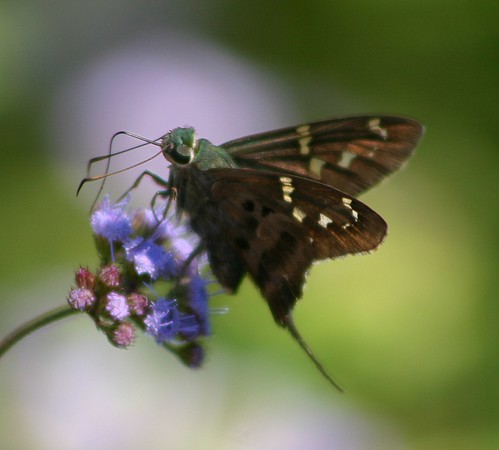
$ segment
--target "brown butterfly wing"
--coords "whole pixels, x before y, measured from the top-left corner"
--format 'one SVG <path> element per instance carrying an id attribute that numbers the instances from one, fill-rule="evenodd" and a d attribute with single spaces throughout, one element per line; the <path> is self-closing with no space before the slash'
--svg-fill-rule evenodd
<path id="1" fill-rule="evenodd" d="M 228 142 L 222 146 L 233 158 L 240 167 L 297 175 L 318 180 L 352 196 L 357 196 L 402 166 L 405 161 L 409 158 L 423 133 L 423 127 L 419 122 L 406 117 L 386 115 L 347 116 L 249 136 Z"/>
<path id="2" fill-rule="evenodd" d="M 205 173 L 212 180 L 206 205 L 212 212 L 208 214 L 203 210 L 202 218 L 211 217 L 210 223 L 205 223 L 200 227 L 196 225 L 197 217 L 191 217 L 196 228 L 212 228 L 218 232 L 200 234 L 205 241 L 213 272 L 222 285 L 227 285 L 225 270 L 218 264 L 234 261 L 237 267 L 244 267 L 267 301 L 276 321 L 282 325 L 287 324 L 287 318 L 297 299 L 301 297 L 307 271 L 313 261 L 374 250 L 381 242 L 386 233 L 386 224 L 380 216 L 361 202 L 325 184 L 303 178 L 242 169 L 214 169 Z M 237 285 L 233 283 L 228 285 L 231 290 L 237 289 Z"/>

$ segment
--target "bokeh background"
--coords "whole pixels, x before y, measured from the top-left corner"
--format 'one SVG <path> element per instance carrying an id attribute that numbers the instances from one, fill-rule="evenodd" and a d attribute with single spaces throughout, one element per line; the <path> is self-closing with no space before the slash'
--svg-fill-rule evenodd
<path id="1" fill-rule="evenodd" d="M 390 235 L 378 253 L 313 266 L 304 297 L 295 310 L 295 321 L 313 349 L 347 392 L 334 392 L 287 334 L 275 326 L 264 302 L 248 281 L 236 297 L 218 296 L 213 305 L 230 307 L 230 314 L 213 317 L 215 335 L 210 340 L 206 367 L 193 373 L 143 335 L 127 352 L 113 349 L 85 316 L 77 316 L 35 333 L 9 352 L 0 363 L 0 447 L 12 449 L 348 449 L 495 449 L 499 447 L 498 206 L 499 120 L 499 3 L 493 0 L 340 2 L 327 0 L 230 2 L 225 0 L 139 1 L 15 1 L 0 3 L 0 112 L 1 134 L 0 333 L 2 337 L 16 325 L 65 302 L 75 267 L 97 263 L 86 215 L 96 188 L 88 185 L 78 199 L 74 193 L 90 157 L 105 153 L 110 135 L 123 128 L 153 138 L 179 125 L 195 125 L 200 135 L 219 143 L 247 134 L 343 114 L 375 112 L 399 113 L 416 117 L 426 125 L 426 136 L 407 168 L 362 198 L 390 223 Z M 123 174 L 110 184 L 118 191 L 131 182 L 133 174 Z M 166 174 L 165 162 L 156 160 L 154 171 Z"/>

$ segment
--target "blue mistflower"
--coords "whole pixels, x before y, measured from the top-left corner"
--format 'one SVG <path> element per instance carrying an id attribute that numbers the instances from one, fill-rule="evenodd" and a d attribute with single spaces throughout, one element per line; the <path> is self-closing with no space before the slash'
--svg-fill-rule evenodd
<path id="1" fill-rule="evenodd" d="M 200 324 L 195 316 L 191 314 L 181 314 L 179 320 L 178 334 L 182 337 L 188 341 L 192 341 L 199 337 L 201 333 L 201 328 Z"/>
<path id="2" fill-rule="evenodd" d="M 208 305 L 209 295 L 207 288 L 209 282 L 200 275 L 196 273 L 197 274 L 192 275 L 189 284 L 188 305 L 191 307 L 199 322 L 200 328 L 200 333 L 205 336 L 211 334 L 211 329 L 209 319 L 209 309 Z"/>
<path id="3" fill-rule="evenodd" d="M 204 359 L 203 339 L 210 334 L 208 283 L 199 272 L 207 265 L 206 257 L 197 255 L 191 260 L 190 256 L 196 247 L 198 239 L 183 225 L 171 215 L 165 215 L 164 205 L 158 207 L 155 214 L 149 209 L 128 211 L 129 198 L 113 205 L 107 195 L 91 217 L 91 223 L 101 262 L 100 267 L 92 272 L 85 268 L 79 268 L 75 275 L 76 287 L 69 292 L 68 301 L 71 307 L 85 312 L 90 315 L 99 329 L 105 333 L 112 344 L 120 348 L 128 347 L 134 341 L 136 328 L 144 330 L 160 344 L 174 353 L 189 367 L 199 367 Z M 189 257 L 189 267 L 184 266 Z"/>
<path id="4" fill-rule="evenodd" d="M 168 300 L 160 297 L 153 306 L 150 314 L 145 318 L 144 322 L 147 334 L 153 336 L 158 343 L 174 339 L 177 333 L 178 329 L 179 312 L 177 306 L 177 302 L 174 300 Z"/>
<path id="5" fill-rule="evenodd" d="M 108 195 L 106 195 L 99 209 L 94 212 L 91 217 L 91 225 L 95 234 L 103 237 L 112 242 L 124 242 L 133 232 L 130 218 L 125 211 L 125 209 L 128 203 L 128 198 L 117 204 L 111 205 L 110 200 Z"/>
<path id="6" fill-rule="evenodd" d="M 118 320 L 122 320 L 128 317 L 130 313 L 126 297 L 122 295 L 115 292 L 111 292 L 107 294 L 107 304 L 105 308 L 109 313 L 113 319 Z"/>
<path id="7" fill-rule="evenodd" d="M 92 290 L 85 288 L 77 288 L 71 290 L 69 295 L 67 299 L 69 304 L 73 309 L 77 309 L 81 311 L 91 307 L 96 301 L 95 295 Z"/>
<path id="8" fill-rule="evenodd" d="M 200 327 L 196 317 L 190 314 L 184 314 L 178 310 L 178 305 L 176 300 L 168 300 L 160 297 L 152 307 L 152 311 L 144 320 L 147 334 L 153 336 L 158 343 L 177 340 L 185 340 L 190 341 L 196 339 L 200 333 Z"/>
<path id="9" fill-rule="evenodd" d="M 134 263 L 135 269 L 139 275 L 148 274 L 154 281 L 160 276 L 165 278 L 175 276 L 178 271 L 177 263 L 172 253 L 162 246 L 157 244 L 151 239 L 136 238 L 128 241 L 124 245 L 128 260 Z"/>
<path id="10" fill-rule="evenodd" d="M 171 218 L 169 215 L 162 220 L 164 213 L 165 205 L 163 204 L 156 208 L 155 213 L 150 209 L 145 210 L 143 213 L 144 214 L 143 218 L 147 226 L 151 229 L 155 230 L 154 234 L 156 238 L 161 240 L 168 239 L 172 239 L 173 237 L 172 231 L 176 228 L 171 222 Z"/>

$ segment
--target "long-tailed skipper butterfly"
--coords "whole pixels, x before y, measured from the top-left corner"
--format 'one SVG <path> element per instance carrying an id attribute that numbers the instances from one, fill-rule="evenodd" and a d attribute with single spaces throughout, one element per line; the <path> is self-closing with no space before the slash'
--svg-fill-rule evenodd
<path id="1" fill-rule="evenodd" d="M 176 128 L 153 142 L 127 132 L 121 132 L 159 146 L 163 155 L 170 164 L 169 179 L 165 180 L 156 174 L 145 170 L 135 183 L 135 188 L 144 176 L 149 176 L 163 188 L 156 194 L 175 199 L 177 211 L 188 215 L 191 228 L 200 237 L 200 245 L 196 252 L 206 251 L 213 274 L 221 285 L 230 293 L 236 292 L 247 273 L 266 301 L 277 324 L 287 329 L 330 383 L 341 390 L 314 355 L 297 330 L 292 319 L 293 307 L 302 294 L 308 270 L 314 261 L 331 259 L 350 254 L 366 253 L 377 248 L 386 236 L 387 225 L 381 216 L 357 199 L 359 195 L 399 168 L 411 155 L 423 132 L 423 126 L 413 119 L 391 115 L 367 115 L 363 116 L 347 116 L 248 136 L 217 146 L 205 139 L 198 139 L 193 128 Z M 80 187 L 87 181 L 103 178 L 107 175 L 84 178 Z M 102 160 L 110 155 L 90 161 Z"/>

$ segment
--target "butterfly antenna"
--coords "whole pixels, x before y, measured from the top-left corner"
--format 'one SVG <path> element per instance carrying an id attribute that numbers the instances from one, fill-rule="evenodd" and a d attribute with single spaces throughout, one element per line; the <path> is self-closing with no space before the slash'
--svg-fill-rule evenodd
<path id="1" fill-rule="evenodd" d="M 107 178 L 124 172 L 137 167 L 150 161 L 158 156 L 162 154 L 162 150 L 152 156 L 140 162 L 114 172 L 106 172 L 101 175 L 90 176 L 83 179 L 80 183 L 77 190 L 77 196 L 83 186 L 83 185 L 89 182 L 101 180 L 105 180 Z M 102 183 L 98 193 L 93 203 L 92 204 L 91 211 L 93 210 L 96 203 L 102 191 L 104 183 Z"/>
<path id="2" fill-rule="evenodd" d="M 285 322 L 286 327 L 292 336 L 298 343 L 300 346 L 307 354 L 311 360 L 324 377 L 329 381 L 331 385 L 335 387 L 339 392 L 344 392 L 343 390 L 333 379 L 327 372 L 300 334 L 294 324 L 294 322 L 291 316 L 288 316 Z"/>
<path id="3" fill-rule="evenodd" d="M 92 204 L 91 211 L 93 210 L 104 188 L 106 177 L 120 173 L 137 166 L 150 160 L 157 156 L 157 154 L 150 158 L 142 162 L 119 171 L 109 174 L 111 158 L 118 155 L 123 154 L 141 147 L 151 144 L 161 146 L 160 141 L 161 137 L 154 140 L 151 140 L 131 132 L 125 131 L 119 131 L 112 136 L 108 147 L 108 153 L 94 158 L 90 159 L 87 165 L 87 176 L 81 181 L 76 193 L 78 195 L 83 185 L 90 181 L 103 180 Z M 116 152 L 112 153 L 112 147 L 115 140 L 119 135 L 125 135 L 143 141 L 141 144 Z M 90 172 L 93 165 L 98 162 L 107 159 L 106 167 L 103 175 L 97 176 L 90 176 Z"/>
<path id="4" fill-rule="evenodd" d="M 91 168 L 95 163 L 106 159 L 110 159 L 115 156 L 126 153 L 133 150 L 137 149 L 150 144 L 161 146 L 160 141 L 161 137 L 154 140 L 149 140 L 141 136 L 139 136 L 127 131 L 119 131 L 111 137 L 107 154 L 95 157 L 89 160 L 87 166 L 87 176 L 89 176 Z M 136 145 L 114 153 L 111 152 L 114 141 L 119 135 L 124 135 L 132 137 L 144 141 L 143 143 Z"/>

